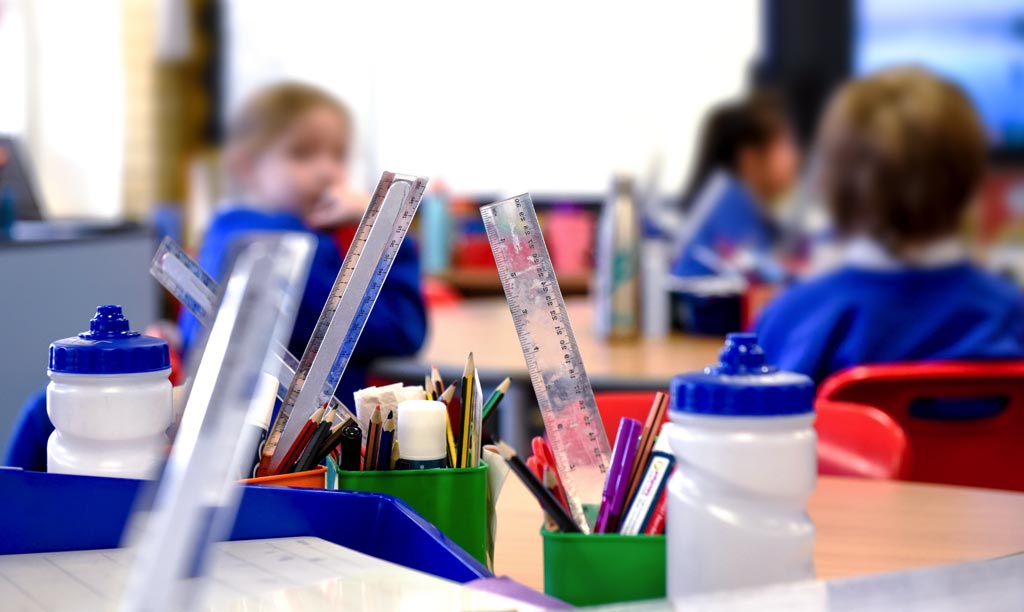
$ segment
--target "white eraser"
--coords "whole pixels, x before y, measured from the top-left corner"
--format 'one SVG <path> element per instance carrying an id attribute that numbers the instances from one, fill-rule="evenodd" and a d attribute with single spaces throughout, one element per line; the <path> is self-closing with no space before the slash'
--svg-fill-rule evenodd
<path id="1" fill-rule="evenodd" d="M 408 400 L 401 403 L 398 408 L 397 436 L 401 458 L 416 461 L 427 461 L 446 458 L 446 446 L 447 442 L 446 421 L 447 412 L 444 402 L 425 400 Z"/>

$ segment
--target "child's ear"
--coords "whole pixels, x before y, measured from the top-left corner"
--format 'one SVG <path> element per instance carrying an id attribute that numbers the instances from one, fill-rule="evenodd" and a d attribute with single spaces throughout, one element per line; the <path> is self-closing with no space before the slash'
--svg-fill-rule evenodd
<path id="1" fill-rule="evenodd" d="M 736 156 L 736 171 L 738 176 L 742 179 L 749 181 L 759 181 L 762 170 L 764 153 L 761 147 L 747 144 L 741 147 Z"/>

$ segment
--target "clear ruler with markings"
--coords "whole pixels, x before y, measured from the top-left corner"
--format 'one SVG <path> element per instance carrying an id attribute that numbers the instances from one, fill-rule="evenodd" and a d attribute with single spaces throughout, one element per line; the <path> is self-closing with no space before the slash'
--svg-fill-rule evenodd
<path id="1" fill-rule="evenodd" d="M 245 421 L 250 412 L 266 410 L 256 381 L 275 364 L 274 350 L 290 333 L 305 284 L 314 247 L 313 237 L 299 233 L 287 233 L 255 239 L 238 255 L 215 312 L 212 327 L 194 375 L 182 421 L 154 496 L 154 507 L 148 517 L 143 509 L 137 555 L 121 609 L 150 611 L 199 609 L 202 582 L 195 578 L 201 574 L 211 543 L 226 538 L 234 521 L 241 489 L 235 480 L 243 465 L 251 463 L 258 439 L 246 434 Z"/>
<path id="2" fill-rule="evenodd" d="M 220 285 L 170 237 L 164 237 L 151 263 L 150 273 L 164 288 L 178 299 L 196 318 L 206 329 L 213 325 L 213 317 L 220 300 Z M 294 377 L 300 361 L 283 345 L 276 345 L 274 355 L 276 366 L 271 372 L 278 380 L 278 397 L 283 400 Z M 336 398 L 332 398 L 331 407 L 347 417 L 355 419 L 355 415 Z"/>
<path id="3" fill-rule="evenodd" d="M 573 516 L 584 532 L 590 532 L 581 507 L 583 503 L 600 503 L 610 456 L 610 450 L 592 390 L 530 196 L 525 194 L 480 208 L 481 213 L 552 449 L 570 504 Z"/>
<path id="4" fill-rule="evenodd" d="M 285 456 L 308 418 L 320 406 L 331 401 L 365 324 L 412 222 L 427 183 L 426 178 L 384 172 L 361 221 L 337 278 L 269 433 L 257 471 L 258 475 L 276 474 L 288 467 L 283 465 Z"/>

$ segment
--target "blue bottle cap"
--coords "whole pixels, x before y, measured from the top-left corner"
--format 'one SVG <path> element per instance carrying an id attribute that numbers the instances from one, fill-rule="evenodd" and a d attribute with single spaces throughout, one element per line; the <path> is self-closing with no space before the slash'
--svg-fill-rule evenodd
<path id="1" fill-rule="evenodd" d="M 671 410 L 683 413 L 708 415 L 760 417 L 794 415 L 812 412 L 814 405 L 814 385 L 812 380 L 803 374 L 781 371 L 767 364 L 763 349 L 757 343 L 756 335 L 748 333 L 730 333 L 719 355 L 719 363 L 701 371 L 677 375 L 671 382 Z"/>
<path id="2" fill-rule="evenodd" d="M 49 368 L 52 372 L 75 374 L 126 374 L 156 371 L 170 367 L 169 348 L 165 340 L 140 334 L 130 330 L 129 321 L 123 317 L 121 305 L 100 305 L 90 324 L 90 330 L 71 337 L 55 341 L 49 346 Z"/>

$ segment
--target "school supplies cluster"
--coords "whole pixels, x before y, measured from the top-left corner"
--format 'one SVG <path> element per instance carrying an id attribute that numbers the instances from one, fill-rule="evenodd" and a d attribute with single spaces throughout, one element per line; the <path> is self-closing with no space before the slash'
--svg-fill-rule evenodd
<path id="1" fill-rule="evenodd" d="M 493 414 L 510 385 L 510 379 L 504 379 L 485 402 L 479 376 L 471 352 L 467 358 L 462 377 L 446 386 L 435 366 L 425 377 L 424 386 L 405 386 L 400 383 L 379 387 L 368 387 L 356 392 L 354 398 L 359 427 L 366 432 L 364 460 L 361 467 L 344 460 L 344 448 L 336 463 L 341 471 L 368 470 L 451 468 L 473 468 L 480 464 L 483 447 L 483 416 Z"/>
<path id="2" fill-rule="evenodd" d="M 623 418 L 620 424 L 595 524 L 592 533 L 617 533 L 623 535 L 659 535 L 665 532 L 666 484 L 676 462 L 666 442 L 659 434 L 668 403 L 666 394 L 657 393 L 644 424 L 633 418 Z M 524 464 L 507 444 L 499 443 L 500 452 L 538 500 L 545 512 L 545 524 L 548 531 L 579 532 L 582 528 L 570 516 L 568 502 L 550 446 L 544 438 L 536 437 L 532 444 L 533 455 Z"/>

